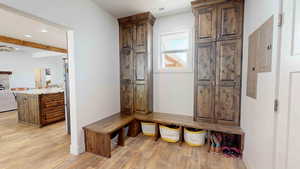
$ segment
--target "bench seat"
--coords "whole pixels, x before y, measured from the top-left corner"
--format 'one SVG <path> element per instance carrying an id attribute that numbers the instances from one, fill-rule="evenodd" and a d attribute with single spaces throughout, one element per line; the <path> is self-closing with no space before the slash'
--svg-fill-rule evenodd
<path id="1" fill-rule="evenodd" d="M 84 129 L 92 131 L 103 134 L 110 134 L 130 123 L 133 119 L 134 121 L 134 116 L 122 115 L 119 113 L 116 114 L 103 119 L 89 125 L 84 127 Z"/>
<path id="2" fill-rule="evenodd" d="M 139 133 L 133 134 L 133 132 L 138 132 L 134 129 L 136 128 L 134 123 L 135 121 L 134 116 L 130 116 L 122 115 L 119 113 L 116 114 L 108 117 L 91 124 L 84 127 L 83 128 L 85 135 L 85 147 L 87 152 L 91 152 L 95 154 L 110 158 L 111 156 L 111 139 L 115 134 L 119 134 L 118 139 L 118 145 L 123 146 L 125 145 L 125 128 L 127 125 L 131 125 L 130 130 L 131 130 L 129 134 L 134 136 L 138 134 Z"/>
<path id="3" fill-rule="evenodd" d="M 113 134 L 117 132 L 119 134 L 118 141 L 118 145 L 124 146 L 125 138 L 125 134 L 124 130 L 125 126 L 129 126 L 128 136 L 134 137 L 138 135 L 141 130 L 140 121 L 143 121 L 156 123 L 156 139 L 159 139 L 160 135 L 159 133 L 158 124 L 171 125 L 175 125 L 180 127 L 181 134 L 180 142 L 184 141 L 182 132 L 184 127 L 195 128 L 199 129 L 208 130 L 210 135 L 211 132 L 221 132 L 231 134 L 240 135 L 240 148 L 243 152 L 244 144 L 244 140 L 245 134 L 240 127 L 236 126 L 231 126 L 219 124 L 204 122 L 194 121 L 192 117 L 188 116 L 181 115 L 177 115 L 165 113 L 158 113 L 154 113 L 146 114 L 141 114 L 137 113 L 133 115 L 123 115 L 120 113 L 115 114 L 111 116 L 91 124 L 83 127 L 85 134 L 85 141 L 86 151 L 107 157 L 111 157 L 111 138 Z"/>

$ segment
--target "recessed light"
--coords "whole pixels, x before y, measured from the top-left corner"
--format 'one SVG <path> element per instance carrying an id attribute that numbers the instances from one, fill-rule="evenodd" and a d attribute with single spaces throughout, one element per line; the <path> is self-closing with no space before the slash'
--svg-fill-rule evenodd
<path id="1" fill-rule="evenodd" d="M 33 36 L 31 35 L 28 34 L 24 35 L 25 37 L 30 38 Z"/>
<path id="2" fill-rule="evenodd" d="M 42 29 L 41 32 L 43 33 L 47 33 L 49 31 L 45 29 Z"/>

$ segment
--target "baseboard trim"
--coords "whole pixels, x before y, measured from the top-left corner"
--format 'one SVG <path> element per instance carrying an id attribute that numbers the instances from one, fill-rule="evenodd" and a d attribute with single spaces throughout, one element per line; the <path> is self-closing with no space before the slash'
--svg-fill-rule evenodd
<path id="1" fill-rule="evenodd" d="M 73 155 L 79 155 L 84 152 L 85 152 L 85 148 L 84 145 L 79 146 L 77 145 L 72 145 L 71 143 L 70 148 L 70 153 Z"/>

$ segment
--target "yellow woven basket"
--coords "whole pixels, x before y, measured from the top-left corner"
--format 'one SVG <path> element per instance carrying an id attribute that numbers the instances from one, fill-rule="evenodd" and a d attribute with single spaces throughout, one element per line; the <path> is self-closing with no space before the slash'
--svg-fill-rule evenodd
<path id="1" fill-rule="evenodd" d="M 179 135 L 180 133 L 179 128 L 171 128 L 163 125 L 159 125 L 160 133 L 162 140 L 163 140 L 167 142 L 175 143 L 179 141 L 180 135 Z"/>
<path id="2" fill-rule="evenodd" d="M 207 133 L 208 132 L 204 130 L 198 131 L 191 131 L 186 128 L 184 130 L 184 139 L 187 144 L 191 146 L 203 146 L 205 144 L 205 140 Z"/>
<path id="3" fill-rule="evenodd" d="M 147 136 L 155 136 L 155 123 L 147 122 L 141 122 L 142 130 L 143 134 Z"/>

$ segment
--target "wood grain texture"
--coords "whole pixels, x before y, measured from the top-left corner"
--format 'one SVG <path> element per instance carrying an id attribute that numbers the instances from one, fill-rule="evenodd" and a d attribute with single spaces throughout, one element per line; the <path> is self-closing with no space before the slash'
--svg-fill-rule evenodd
<path id="1" fill-rule="evenodd" d="M 196 39 L 201 39 L 195 42 L 195 50 L 196 55 L 194 63 L 195 67 L 194 96 L 194 120 L 208 121 L 230 125 L 239 125 L 240 117 L 240 98 L 241 71 L 242 49 L 243 15 L 243 0 L 199 0 L 192 3 L 195 19 L 195 29 Z"/>
<path id="2" fill-rule="evenodd" d="M 198 121 L 194 121 L 192 116 L 176 115 L 172 114 L 164 113 L 153 112 L 153 113 L 146 115 L 138 113 L 134 115 L 135 119 L 142 121 L 146 121 L 153 122 L 161 124 L 169 125 L 173 125 L 185 127 L 202 129 L 214 131 L 218 132 L 222 132 L 230 134 L 243 135 L 245 135 L 243 131 L 240 127 L 236 126 L 227 125 L 211 123 L 207 122 Z"/>
<path id="3" fill-rule="evenodd" d="M 240 89 L 241 77 L 241 39 L 233 40 L 222 41 L 218 42 L 217 57 L 217 69 L 216 73 L 217 79 L 216 83 L 215 118 L 219 124 L 220 123 L 235 125 L 239 125 L 240 117 L 240 93 L 241 87 Z"/>
<path id="4" fill-rule="evenodd" d="M 18 121 L 22 123 L 30 124 L 38 127 L 42 126 L 41 121 L 39 105 L 39 99 L 38 95 L 19 94 L 17 94 L 18 115 Z"/>
<path id="5" fill-rule="evenodd" d="M 201 42 L 201 43 L 205 42 L 209 42 L 216 41 L 217 35 L 217 9 L 214 7 L 210 7 L 212 8 L 200 8 L 196 10 L 194 10 L 194 13 L 196 17 L 196 42 Z"/>
<path id="6" fill-rule="evenodd" d="M 13 38 L 0 35 L 0 42 L 9 43 L 13 44 L 18 45 L 29 47 L 40 49 L 51 51 L 63 53 L 68 53 L 67 49 L 64 49 L 51 46 L 37 43 L 21 40 Z"/>
<path id="7" fill-rule="evenodd" d="M 135 112 L 151 113 L 153 109 L 153 80 L 152 59 L 153 51 L 152 53 L 153 30 L 153 26 L 155 19 L 151 13 L 143 13 L 119 19 L 118 18 L 120 30 L 120 63 L 121 85 L 120 96 L 121 94 L 121 112 L 125 114 L 132 114 Z"/>
<path id="8" fill-rule="evenodd" d="M 242 36 L 243 18 L 243 12 L 242 7 L 243 3 L 239 3 L 229 2 L 228 3 L 220 4 L 218 7 L 218 22 L 219 22 L 217 27 L 218 29 L 218 40 L 226 40 L 239 38 Z"/>
<path id="9" fill-rule="evenodd" d="M 128 115 L 124 115 L 121 113 L 117 113 L 113 115 L 86 126 L 83 128 L 85 129 L 99 133 L 106 134 L 111 134 L 115 131 L 127 125 L 134 120 L 134 116 Z"/>
<path id="10" fill-rule="evenodd" d="M 167 143 L 160 140 L 156 141 L 146 136 L 139 135 L 137 138 L 128 138 L 124 147 L 118 147 L 112 150 L 112 156 L 114 157 L 109 159 L 89 153 L 84 153 L 78 156 L 69 155 L 70 137 L 66 134 L 65 129 L 64 122 L 61 122 L 41 128 L 36 128 L 29 126 L 16 123 L 16 112 L 0 113 L 0 157 L 1 168 L 8 169 L 96 169 L 173 169 L 246 169 L 241 159 L 224 158 L 223 156 L 207 152 L 205 148 L 191 147 L 185 144 L 178 146 L 177 144 Z"/>
<path id="11" fill-rule="evenodd" d="M 18 118 L 19 122 L 21 122 L 34 125 L 39 127 L 56 122 L 61 121 L 65 119 L 64 93 L 46 94 L 37 95 L 31 94 L 27 94 L 17 93 L 16 98 L 17 98 L 18 108 Z"/>
<path id="12" fill-rule="evenodd" d="M 214 86 L 215 84 L 216 54 L 215 43 L 202 43 L 197 45 L 195 61 L 195 75 L 195 90 L 196 92 L 194 100 L 194 107 L 195 105 L 194 112 L 195 120 L 202 120 L 212 122 L 214 119 L 214 103 L 215 97 L 214 99 L 215 90 Z"/>
<path id="13" fill-rule="evenodd" d="M 130 82 L 124 82 L 119 86 L 121 87 L 120 91 L 121 93 L 120 97 L 121 107 L 121 112 L 125 114 L 132 114 L 133 110 L 133 95 L 134 87 L 132 83 Z"/>
<path id="14" fill-rule="evenodd" d="M 13 73 L 10 71 L 0 71 L 0 75 L 1 74 L 11 75 Z"/>

